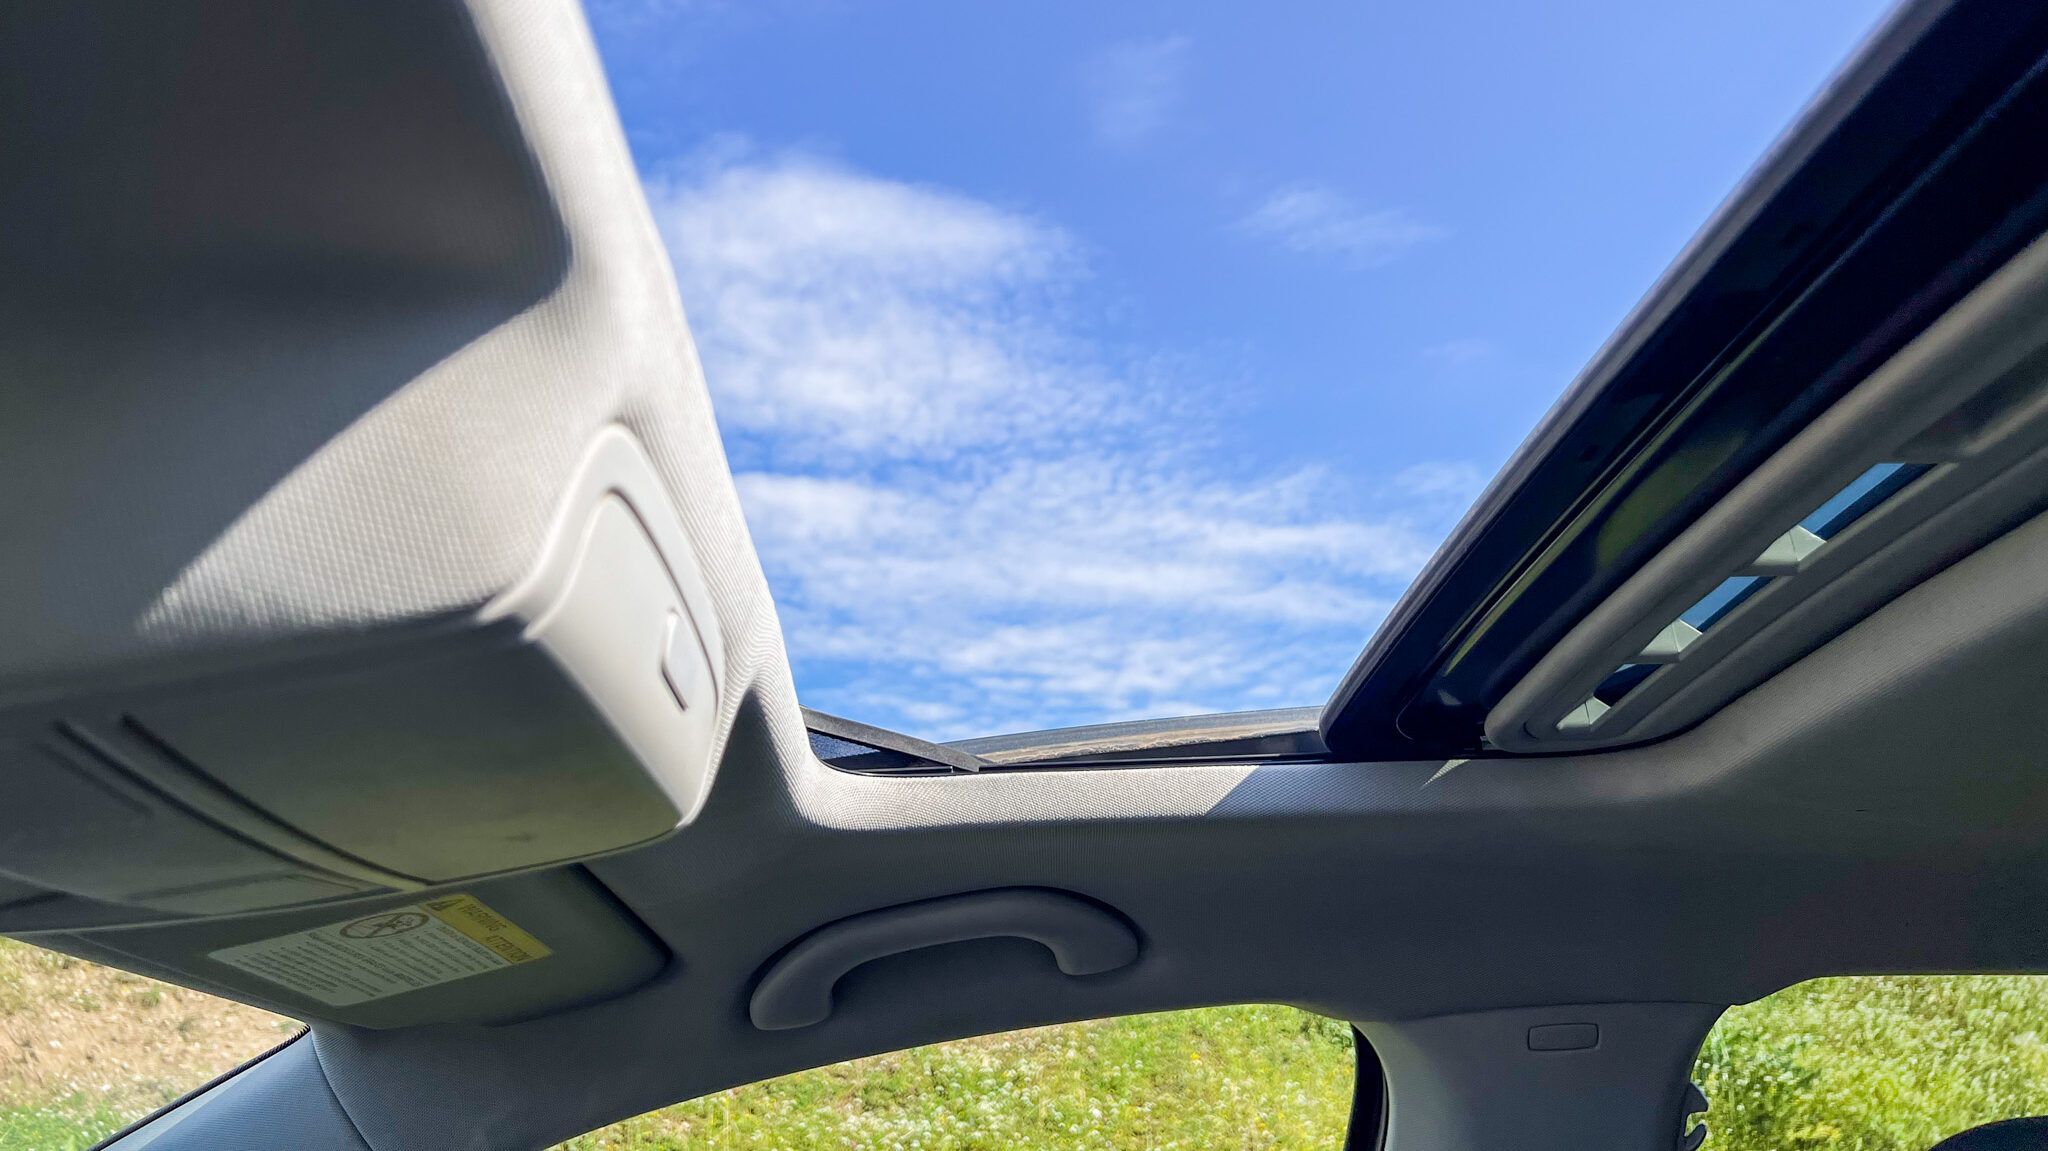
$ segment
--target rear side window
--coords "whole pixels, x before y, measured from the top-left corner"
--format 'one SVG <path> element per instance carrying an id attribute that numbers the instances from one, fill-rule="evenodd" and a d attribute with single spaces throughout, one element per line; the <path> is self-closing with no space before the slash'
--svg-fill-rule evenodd
<path id="1" fill-rule="evenodd" d="M 108 1135 L 298 1034 L 301 1023 L 254 1008 L 0 937 L 0 1151 L 84 1151 Z"/>
<path id="2" fill-rule="evenodd" d="M 1279 1148 L 1327 1151 L 1345 1146 L 1355 1076 L 1353 1038 L 1350 1025 L 1283 1006 L 1249 1006 L 1200 1009 L 1049 1027 L 951 1042 L 839 1064 L 723 1092 L 628 1120 L 563 1144 L 565 1149 L 806 1148 L 974 1151 L 1004 1149 Z"/>
<path id="3" fill-rule="evenodd" d="M 1995 1120 L 2048 1114 L 2048 976 L 1885 976 L 1820 979 L 1727 1011 L 1703 1046 L 1694 1074 L 1709 1099 L 1707 1151 L 1925 1151 L 1947 1136 Z"/>

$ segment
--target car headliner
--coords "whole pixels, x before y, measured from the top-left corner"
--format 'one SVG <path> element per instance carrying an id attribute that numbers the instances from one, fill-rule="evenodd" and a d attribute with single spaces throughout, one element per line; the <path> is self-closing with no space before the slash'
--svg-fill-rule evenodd
<path id="1" fill-rule="evenodd" d="M 1900 597 L 1687 732 L 1645 747 L 1552 757 L 1219 763 L 878 778 L 837 771 L 812 756 L 772 601 L 747 538 L 694 351 L 581 15 L 569 0 L 296 4 L 179 0 L 178 19 L 218 34 L 168 35 L 105 4 L 93 22 L 8 14 L 9 70 L 62 95 L 65 68 L 146 73 L 131 94 L 161 99 L 185 63 L 304 95 L 211 121 L 169 114 L 140 129 L 170 171 L 268 154 L 296 163 L 295 139 L 374 141 L 407 118 L 348 87 L 353 68 L 401 43 L 419 53 L 409 77 L 442 97 L 395 149 L 321 152 L 332 172 L 365 176 L 362 196 L 329 200 L 274 188 L 263 212 L 190 194 L 83 185 L 62 203 L 30 195 L 36 170 L 88 171 L 101 146 L 84 133 L 39 143 L 11 124 L 0 195 L 61 238 L 137 212 L 180 223 L 106 237 L 84 272 L 49 245 L 0 245 L 7 372 L 36 382 L 19 418 L 0 421 L 0 490 L 64 495 L 5 501 L 0 574 L 33 591 L 0 605 L 0 684 L 21 707 L 63 685 L 158 676 L 460 617 L 516 578 L 546 534 L 549 510 L 589 434 L 616 424 L 642 440 L 675 501 L 716 606 L 726 672 L 716 784 L 696 821 L 662 842 L 559 869 L 589 875 L 669 952 L 660 975 L 616 996 L 522 1019 L 375 1029 L 322 1020 L 265 1074 L 306 1113 L 257 1112 L 242 1139 L 293 1141 L 326 1090 L 360 1147 L 534 1148 L 685 1097 L 864 1054 L 1030 1025 L 1208 1004 L 1279 1001 L 1374 1026 L 1511 1007 L 1663 1004 L 1700 1029 L 1724 1006 L 1828 973 L 2048 970 L 2048 775 L 2039 768 L 2048 655 L 2048 520 L 2031 521 Z M 854 969 L 825 1023 L 772 1033 L 749 1023 L 746 996 L 766 963 L 818 925 L 915 900 L 1013 886 L 1071 891 L 1118 910 L 1139 932 L 1139 960 L 1107 975 L 1067 978 L 1035 943 L 995 938 L 906 952 Z M 198 960 L 221 926 L 208 922 L 43 932 L 18 919 L 5 928 L 37 943 L 263 1005 L 291 1009 Z M 1952 6 L 1929 1 L 1898 12 L 1832 93 L 1847 91 Z M 427 174 L 379 192 L 376 167 Z M 489 208 L 478 241 L 450 222 Z M 467 884 L 484 898 L 531 875 Z"/>

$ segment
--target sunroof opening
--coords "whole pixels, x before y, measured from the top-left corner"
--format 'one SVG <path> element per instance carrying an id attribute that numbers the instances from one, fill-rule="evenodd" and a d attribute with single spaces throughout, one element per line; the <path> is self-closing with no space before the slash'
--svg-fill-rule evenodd
<path id="1" fill-rule="evenodd" d="M 1927 465 L 1890 462 L 1873 466 L 1801 521 L 1800 526 L 1824 540 L 1829 539 L 1873 510 L 1929 469 Z"/>

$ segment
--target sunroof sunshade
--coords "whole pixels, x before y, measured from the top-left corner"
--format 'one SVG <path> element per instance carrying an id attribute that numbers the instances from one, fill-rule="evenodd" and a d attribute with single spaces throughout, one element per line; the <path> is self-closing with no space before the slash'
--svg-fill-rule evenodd
<path id="1" fill-rule="evenodd" d="M 1656 672 L 1662 663 L 1674 662 L 1683 648 L 1771 582 L 1771 576 L 1739 575 L 1726 579 L 1679 616 L 1679 620 L 1655 640 L 1640 661 L 1622 665 L 1603 679 L 1588 702 L 1602 705 L 1581 718 L 1587 726 Z M 1929 469 L 1923 465 L 1888 462 L 1872 466 L 1819 506 L 1788 534 L 1811 533 L 1806 542 L 1817 547 L 1875 510 Z"/>

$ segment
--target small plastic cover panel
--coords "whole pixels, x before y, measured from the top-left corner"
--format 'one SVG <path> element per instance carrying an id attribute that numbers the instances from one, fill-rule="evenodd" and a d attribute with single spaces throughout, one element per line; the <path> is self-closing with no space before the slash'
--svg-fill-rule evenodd
<path id="1" fill-rule="evenodd" d="M 35 768 L 17 784 L 55 788 L 18 810 L 71 811 L 81 829 L 149 824 L 146 833 L 106 837 L 155 874 L 118 876 L 120 851 L 79 858 L 85 840 L 50 828 L 0 827 L 0 911 L 0 930 L 119 921 L 122 907 L 163 914 L 212 914 L 534 867 L 644 843 L 687 821 L 703 803 L 740 697 L 759 679 L 790 690 L 772 607 L 739 510 L 666 252 L 651 220 L 579 8 L 566 0 L 498 3 L 177 0 L 144 8 L 97 2 L 0 11 L 0 83 L 24 113 L 0 128 L 0 509 L 0 749 Z"/>

